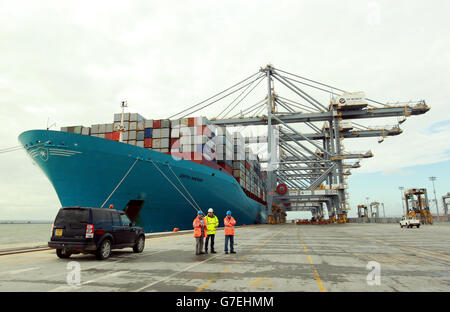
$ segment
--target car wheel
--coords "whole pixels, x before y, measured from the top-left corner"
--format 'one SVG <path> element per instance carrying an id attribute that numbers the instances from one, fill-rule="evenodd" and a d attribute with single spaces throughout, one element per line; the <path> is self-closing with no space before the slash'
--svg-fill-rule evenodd
<path id="1" fill-rule="evenodd" d="M 72 253 L 68 251 L 65 249 L 56 249 L 56 253 L 59 258 L 64 258 L 62 259 L 68 258 L 70 257 Z"/>
<path id="2" fill-rule="evenodd" d="M 98 260 L 102 260 L 106 259 L 110 256 L 111 252 L 111 242 L 109 239 L 105 239 L 101 244 L 97 250 L 96 253 L 96 257 Z"/>
<path id="3" fill-rule="evenodd" d="M 417 227 L 418 229 L 420 226 L 420 224 L 418 224 Z"/>
<path id="4" fill-rule="evenodd" d="M 143 252 L 143 251 L 145 247 L 145 237 L 141 235 L 138 239 L 136 243 L 133 248 L 133 250 L 135 253 L 139 253 Z"/>

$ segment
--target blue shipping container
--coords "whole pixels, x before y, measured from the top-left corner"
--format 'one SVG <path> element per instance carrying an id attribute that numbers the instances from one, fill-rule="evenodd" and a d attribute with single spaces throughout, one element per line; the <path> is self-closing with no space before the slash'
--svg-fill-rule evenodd
<path id="1" fill-rule="evenodd" d="M 145 138 L 152 138 L 152 128 L 145 128 Z"/>

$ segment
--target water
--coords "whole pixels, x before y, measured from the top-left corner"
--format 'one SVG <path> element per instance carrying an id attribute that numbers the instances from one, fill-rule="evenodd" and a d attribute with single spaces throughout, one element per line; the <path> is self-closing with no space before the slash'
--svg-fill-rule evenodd
<path id="1" fill-rule="evenodd" d="M 52 224 L 0 224 L 0 246 L 4 245 L 2 246 L 13 244 L 28 244 L 48 242 L 50 238 L 51 232 L 51 228 Z"/>

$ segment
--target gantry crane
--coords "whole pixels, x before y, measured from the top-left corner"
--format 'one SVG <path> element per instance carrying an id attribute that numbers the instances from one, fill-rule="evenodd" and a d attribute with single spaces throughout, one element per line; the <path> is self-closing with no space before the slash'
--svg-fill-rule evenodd
<path id="1" fill-rule="evenodd" d="M 405 121 L 406 117 L 424 114 L 430 109 L 423 100 L 404 103 L 383 103 L 369 98 L 362 92 L 350 92 L 267 65 L 256 73 L 227 89 L 173 116 L 186 117 L 227 99 L 234 97 L 219 110 L 215 109 L 215 117 L 210 119 L 212 123 L 219 126 L 248 127 L 264 126 L 266 130 L 263 136 L 247 136 L 245 143 L 265 146 L 267 170 L 266 192 L 267 196 L 267 214 L 272 215 L 273 203 L 278 214 L 279 207 L 284 211 L 311 211 L 315 217 L 323 216 L 326 208 L 331 221 L 344 223 L 349 209 L 347 180 L 351 169 L 359 168 L 361 159 L 373 157 L 372 151 L 352 152 L 344 150 L 343 139 L 379 137 L 379 144 L 387 137 L 401 134 L 400 124 Z M 361 124 L 364 119 L 391 117 L 400 118 L 395 125 L 387 127 L 372 127 Z M 264 98 L 255 95 L 255 102 L 245 106 L 243 100 L 251 98 L 258 87 L 264 89 Z M 277 186 L 284 184 L 290 191 L 281 194 L 276 192 Z"/>
<path id="2" fill-rule="evenodd" d="M 420 220 L 422 224 L 433 224 L 432 216 L 430 212 L 429 203 L 426 189 L 422 188 L 416 188 L 412 189 L 407 189 L 404 194 L 405 195 L 406 211 L 406 217 L 412 217 L 416 218 Z"/>

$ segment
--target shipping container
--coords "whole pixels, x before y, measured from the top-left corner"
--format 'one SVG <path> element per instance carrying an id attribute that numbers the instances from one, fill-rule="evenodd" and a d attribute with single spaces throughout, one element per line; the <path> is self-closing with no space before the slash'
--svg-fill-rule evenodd
<path id="1" fill-rule="evenodd" d="M 148 119 L 144 121 L 144 127 L 147 128 L 153 128 L 153 119 Z"/>
<path id="2" fill-rule="evenodd" d="M 161 139 L 159 138 L 153 138 L 152 143 L 152 148 L 160 149 L 161 147 Z"/>
<path id="3" fill-rule="evenodd" d="M 137 132 L 135 131 L 128 131 L 128 140 L 136 140 L 137 138 Z"/>
<path id="4" fill-rule="evenodd" d="M 152 138 L 144 138 L 144 147 L 147 148 L 152 148 Z"/>
<path id="5" fill-rule="evenodd" d="M 154 120 L 153 123 L 153 128 L 156 129 L 160 129 L 161 127 L 161 120 Z"/>
<path id="6" fill-rule="evenodd" d="M 168 119 L 162 119 L 161 122 L 161 128 L 170 128 L 170 120 Z"/>

